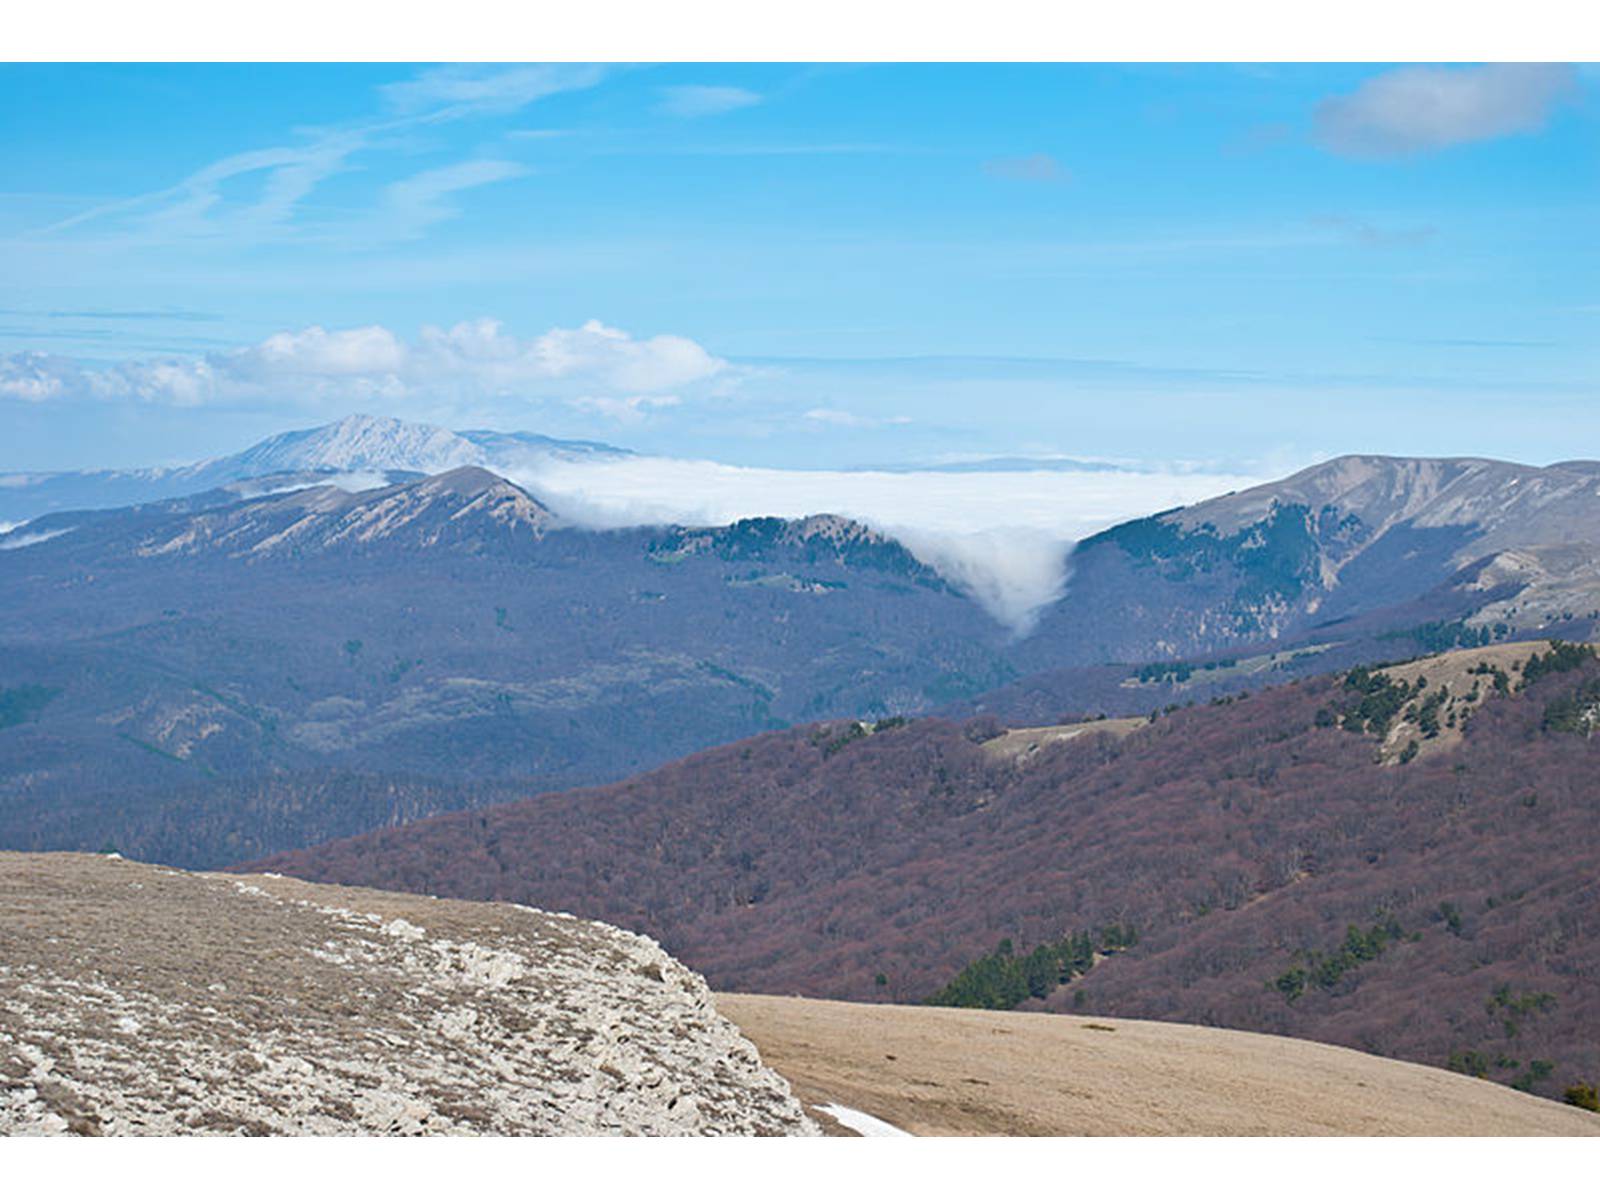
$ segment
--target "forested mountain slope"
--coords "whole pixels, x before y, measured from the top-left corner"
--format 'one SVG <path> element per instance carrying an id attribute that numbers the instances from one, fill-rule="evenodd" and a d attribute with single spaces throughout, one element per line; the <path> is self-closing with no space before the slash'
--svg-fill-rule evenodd
<path id="1" fill-rule="evenodd" d="M 354 419 L 269 440 L 188 480 L 230 478 L 201 493 L 124 509 L 50 513 L 0 537 L 0 847 L 121 849 L 187 866 L 214 865 L 507 797 L 623 778 L 693 751 L 797 722 L 939 713 L 1039 725 L 1095 712 L 1127 717 L 1369 661 L 1532 636 L 1591 637 L 1600 607 L 1600 468 L 1589 462 L 1534 468 L 1480 460 L 1341 458 L 1277 483 L 1116 527 L 1080 544 L 1069 557 L 1066 591 L 1024 638 L 897 540 L 847 518 L 751 519 L 716 528 L 584 529 L 480 463 L 520 455 L 612 455 L 610 448 Z M 427 477 L 409 472 L 466 461 Z"/>
<path id="2" fill-rule="evenodd" d="M 719 529 L 645 528 L 605 532 L 571 528 L 515 484 L 470 466 L 412 482 L 352 493 L 330 486 L 208 504 L 182 501 L 38 522 L 48 539 L 0 554 L 0 715 L 11 699 L 15 720 L 0 716 L 0 847 L 100 849 L 107 840 L 127 852 L 186 865 L 213 865 L 420 815 L 414 806 L 347 807 L 345 797 L 397 789 L 456 808 L 503 798 L 500 786 L 516 779 L 525 792 L 619 777 L 705 746 L 822 715 L 924 709 L 1009 679 L 1005 629 L 894 542 L 848 520 L 750 521 Z"/>
<path id="3" fill-rule="evenodd" d="M 1131 731 L 1125 722 L 1055 740 L 994 739 L 993 722 L 831 723 L 777 732 L 694 756 L 630 781 L 420 822 L 253 864 L 309 878 L 563 908 L 648 931 L 724 989 L 909 1001 L 926 999 L 1007 938 L 1016 960 L 1043 944 L 1017 994 L 1001 995 L 1020 975 L 1000 954 L 956 1002 L 998 1002 L 1222 1025 L 1320 1040 L 1470 1071 L 1553 1095 L 1600 1070 L 1600 790 L 1593 785 L 1600 762 L 1600 668 L 1586 651 L 1535 644 L 1486 650 L 1483 664 L 1422 663 L 1404 673 L 1357 671 L 1279 686 L 1243 699 L 1177 710 Z M 1388 736 L 1411 729 L 1397 755 Z"/>

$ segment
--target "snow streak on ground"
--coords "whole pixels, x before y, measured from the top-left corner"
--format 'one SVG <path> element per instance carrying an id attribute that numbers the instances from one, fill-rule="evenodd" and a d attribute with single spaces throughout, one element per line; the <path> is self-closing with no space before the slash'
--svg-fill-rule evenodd
<path id="1" fill-rule="evenodd" d="M 871 1115 L 839 1104 L 831 1103 L 817 1106 L 818 1109 L 830 1115 L 842 1125 L 865 1137 L 909 1137 L 913 1135 L 891 1124 Z"/>

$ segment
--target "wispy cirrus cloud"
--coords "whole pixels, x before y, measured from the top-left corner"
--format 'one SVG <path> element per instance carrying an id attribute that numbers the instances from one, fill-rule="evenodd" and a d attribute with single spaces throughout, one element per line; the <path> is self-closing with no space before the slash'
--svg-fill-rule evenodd
<path id="1" fill-rule="evenodd" d="M 458 214 L 458 209 L 448 201 L 454 194 L 530 174 L 529 169 L 519 163 L 502 160 L 471 160 L 425 171 L 388 185 L 383 191 L 383 202 L 377 215 L 379 235 L 398 240 L 417 237 L 429 227 Z"/>
<path id="2" fill-rule="evenodd" d="M 260 235 L 280 223 L 318 183 L 340 170 L 348 157 L 365 142 L 359 132 L 318 136 L 298 146 L 260 149 L 230 155 L 202 167 L 169 187 L 94 206 L 37 231 L 36 235 L 58 235 L 86 225 L 138 233 L 151 240 L 214 236 L 224 231 L 219 215 L 224 185 L 236 179 L 260 175 L 262 183 L 253 200 L 230 207 L 226 224 L 233 233 Z"/>
<path id="3" fill-rule="evenodd" d="M 1544 127 L 1557 106 L 1577 92 L 1577 72 L 1572 66 L 1561 64 L 1504 63 L 1462 68 L 1406 67 L 1373 76 L 1350 94 L 1330 97 L 1320 102 L 1315 115 L 1316 138 L 1326 149 L 1355 158 L 1389 158 L 1440 150 L 1451 146 L 1534 132 Z"/>
<path id="4" fill-rule="evenodd" d="M 904 416 L 882 417 L 862 414 L 834 408 L 813 408 L 804 413 L 804 418 L 810 422 L 838 427 L 856 429 L 882 428 L 888 426 L 911 424 L 911 418 Z"/>
<path id="5" fill-rule="evenodd" d="M 177 308 L 154 309 L 55 309 L 7 308 L 0 310 L 0 314 L 54 320 L 60 319 L 114 321 L 136 321 L 213 322 L 223 319 L 219 313 Z"/>
<path id="6" fill-rule="evenodd" d="M 669 115 L 684 118 L 698 118 L 718 115 L 759 104 L 763 98 L 760 94 L 741 87 L 700 85 L 681 85 L 661 88 L 660 110 Z"/>
<path id="7" fill-rule="evenodd" d="M 728 364 L 689 338 L 668 334 L 638 338 L 594 319 L 576 328 L 554 328 L 531 338 L 518 338 L 493 319 L 479 319 L 444 328 L 426 327 L 411 341 L 380 325 L 334 330 L 314 326 L 275 334 L 253 345 L 199 356 L 128 360 L 108 366 L 89 366 L 69 357 L 29 351 L 0 356 L 0 399 L 36 404 L 76 401 L 128 401 L 183 407 L 246 402 L 316 407 L 327 403 L 499 397 L 560 400 L 618 420 L 636 420 L 650 410 L 679 404 L 682 389 L 707 382 L 729 370 Z"/>
<path id="8" fill-rule="evenodd" d="M 515 67 L 439 67 L 378 89 L 384 111 L 345 126 L 310 130 L 290 144 L 241 151 L 206 164 L 168 187 L 93 206 L 32 232 L 33 239 L 58 237 L 78 231 L 129 241 L 159 244 L 211 240 L 248 244 L 287 239 L 369 242 L 376 236 L 412 237 L 422 228 L 455 215 L 456 209 L 441 202 L 447 194 L 527 173 L 521 165 L 479 158 L 427 170 L 380 187 L 377 211 L 343 215 L 310 225 L 305 222 L 305 201 L 327 180 L 357 168 L 357 162 L 378 153 L 401 154 L 402 135 L 427 126 L 511 113 L 552 95 L 593 86 L 606 76 L 604 67 L 558 65 Z"/>
<path id="9" fill-rule="evenodd" d="M 385 85 L 379 90 L 389 105 L 400 113 L 415 114 L 426 121 L 453 120 L 473 115 L 513 112 L 536 101 L 555 94 L 592 87 L 604 79 L 609 68 L 594 64 L 538 64 L 487 68 L 464 65 L 448 65 L 427 69 L 412 79 Z"/>

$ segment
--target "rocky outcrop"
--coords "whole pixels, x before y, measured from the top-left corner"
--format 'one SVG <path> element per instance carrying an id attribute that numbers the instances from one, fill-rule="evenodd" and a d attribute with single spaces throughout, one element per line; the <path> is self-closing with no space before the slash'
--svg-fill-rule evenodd
<path id="1" fill-rule="evenodd" d="M 162 523 L 138 543 L 132 554 L 139 558 L 216 554 L 234 557 L 302 556 L 383 546 L 411 551 L 450 546 L 480 554 L 493 545 L 504 552 L 538 540 L 557 523 L 554 514 L 520 488 L 481 467 L 465 466 L 412 482 L 355 491 L 331 484 L 216 508 Z"/>
<path id="2" fill-rule="evenodd" d="M 717 1012 L 703 981 L 647 939 L 592 921 L 510 905 L 445 901 L 272 878 L 194 874 L 102 856 L 0 854 L 0 1134 L 815 1134 L 784 1080 L 762 1065 L 753 1046 Z"/>
<path id="3" fill-rule="evenodd" d="M 1078 543 L 1069 559 L 1070 581 L 1061 600 L 1042 612 L 1036 633 L 1017 656 L 1074 665 L 1199 657 L 1254 643 L 1343 640 L 1361 636 L 1361 622 L 1373 633 L 1400 632 L 1423 623 L 1459 621 L 1568 638 L 1593 635 L 1600 599 L 1592 562 L 1600 535 L 1600 463 L 1570 462 L 1541 468 L 1483 459 L 1415 459 L 1349 455 L 1307 469 L 1289 478 L 1118 525 Z"/>

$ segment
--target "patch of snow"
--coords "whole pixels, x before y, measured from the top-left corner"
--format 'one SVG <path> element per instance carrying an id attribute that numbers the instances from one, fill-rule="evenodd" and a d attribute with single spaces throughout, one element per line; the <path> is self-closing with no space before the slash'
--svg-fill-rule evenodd
<path id="1" fill-rule="evenodd" d="M 367 473 L 394 469 L 415 470 L 429 475 L 464 465 L 481 465 L 486 457 L 481 449 L 452 432 L 438 427 L 389 418 L 355 415 L 326 426 L 278 435 L 254 446 L 226 462 L 253 475 L 310 469 L 330 469 L 351 473 Z"/>
<path id="2" fill-rule="evenodd" d="M 31 534 L 14 534 L 0 541 L 0 550 L 13 550 L 42 543 L 72 532 L 75 527 L 68 527 Z"/>
<path id="3" fill-rule="evenodd" d="M 874 1116 L 836 1103 L 817 1105 L 819 1110 L 830 1115 L 842 1125 L 865 1137 L 910 1137 L 914 1135 Z"/>

